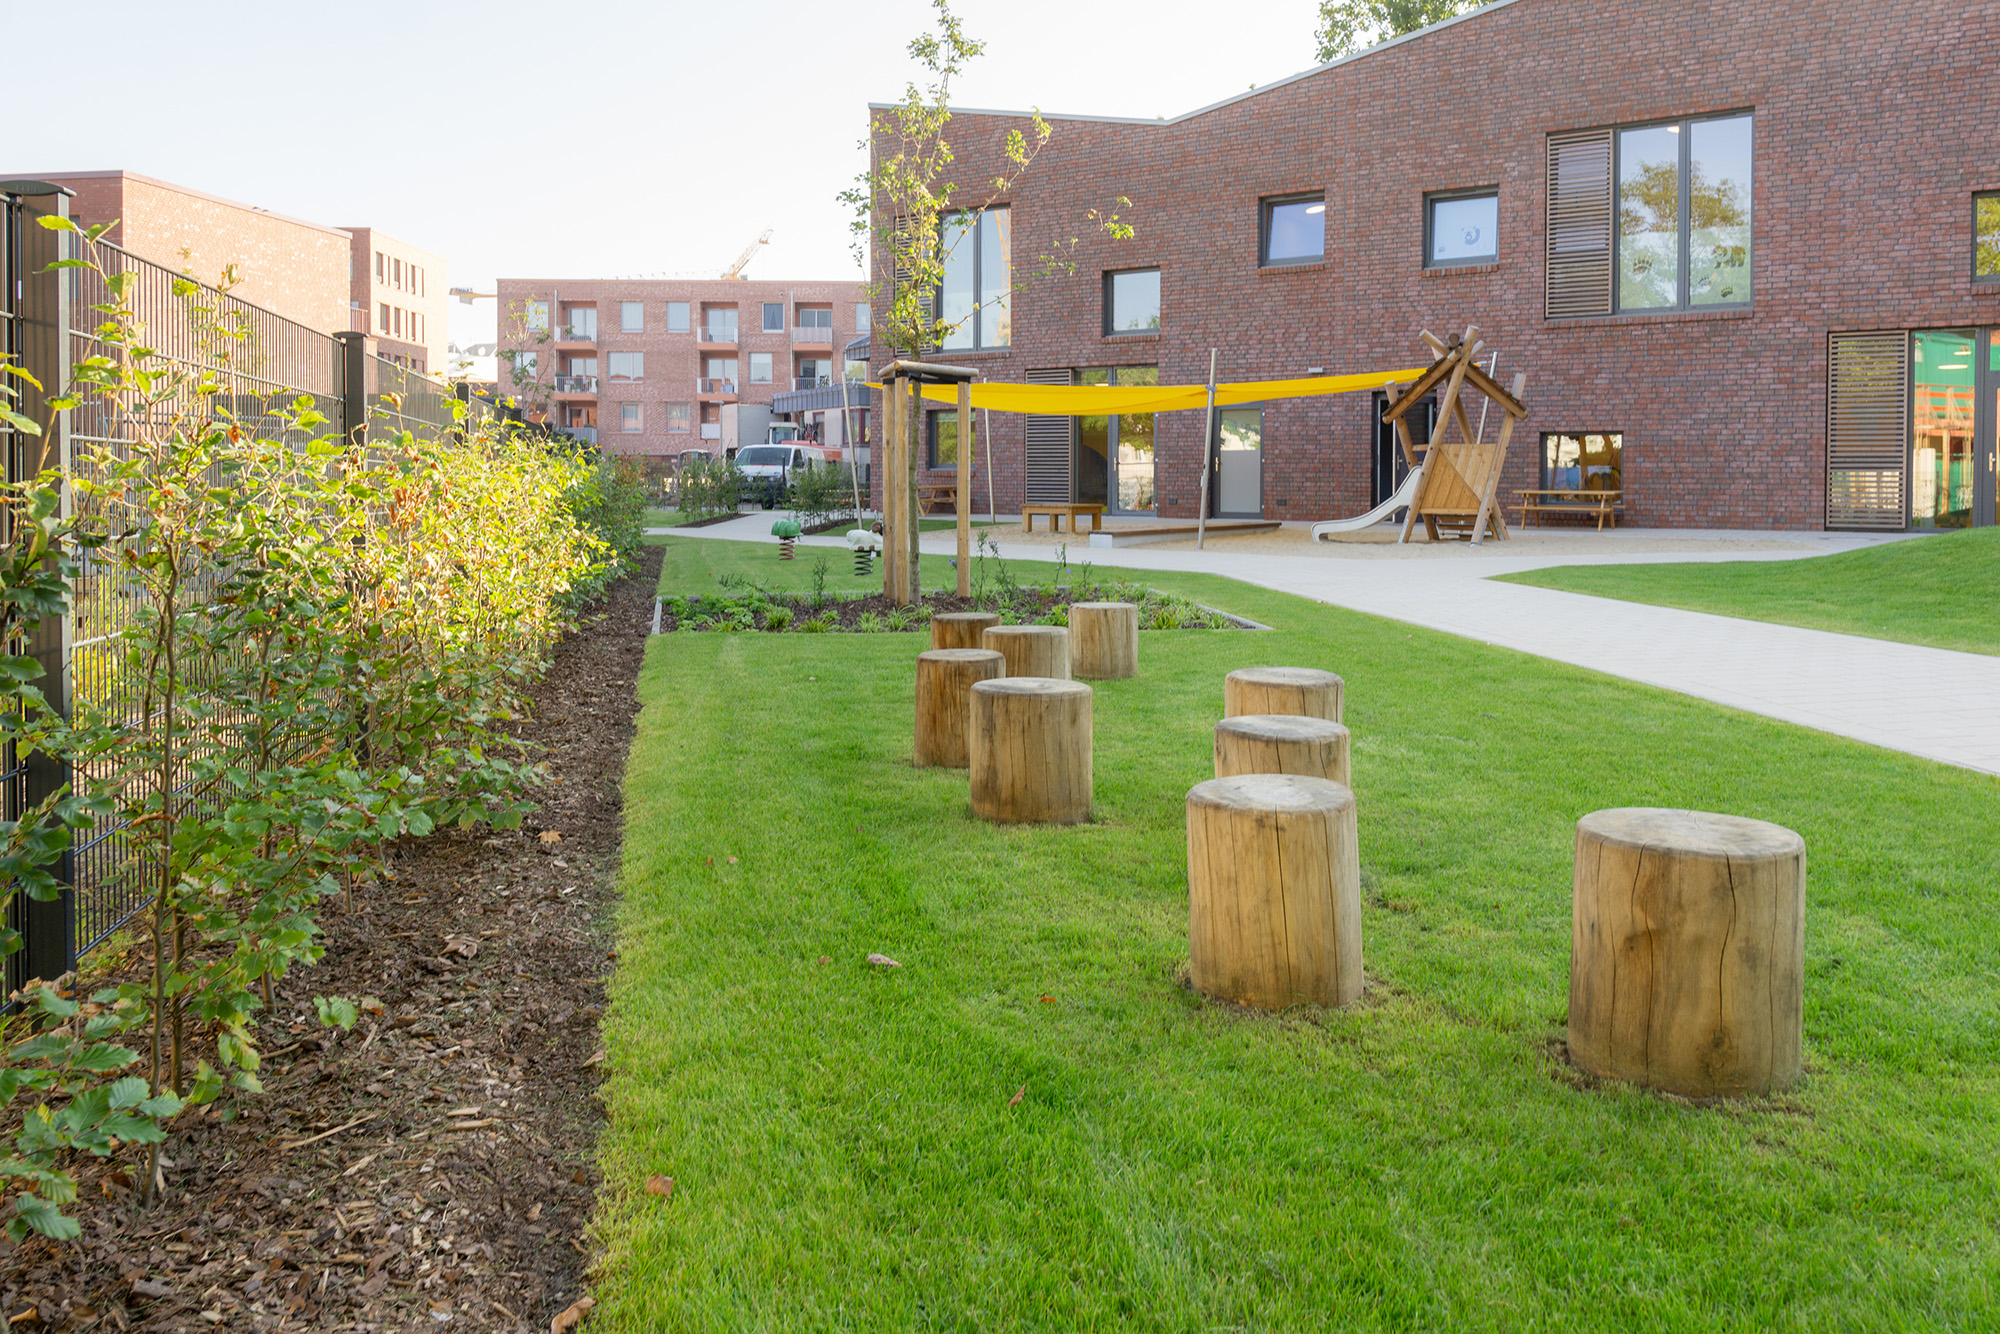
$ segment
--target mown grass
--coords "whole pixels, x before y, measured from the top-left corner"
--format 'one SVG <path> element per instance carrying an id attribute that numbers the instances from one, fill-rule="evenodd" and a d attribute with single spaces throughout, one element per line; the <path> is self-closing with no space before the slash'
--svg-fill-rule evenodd
<path id="1" fill-rule="evenodd" d="M 722 591 L 724 575 L 751 581 L 775 592 L 812 592 L 815 563 L 826 560 L 826 590 L 834 596 L 863 596 L 881 591 L 881 570 L 879 554 L 868 578 L 855 577 L 852 551 L 844 545 L 797 545 L 793 561 L 783 561 L 777 544 L 676 536 L 653 538 L 652 544 L 667 547 L 659 583 L 660 593 L 704 594 Z M 956 588 L 956 574 L 944 556 L 926 555 L 921 563 L 925 589 Z M 1008 562 L 1008 567 L 1022 583 L 1047 580 L 1051 568 L 1046 562 Z M 1087 559 L 1087 546 L 1075 552 L 1078 559 Z"/>
<path id="2" fill-rule="evenodd" d="M 2000 1322 L 2000 1000 L 1994 781 L 1589 673 L 1212 578 L 1148 574 L 1147 580 L 1278 627 L 1274 633 L 1145 633 L 1139 677 L 1095 687 L 1096 823 L 1073 829 L 993 828 L 967 815 L 964 773 L 910 767 L 914 636 L 671 635 L 650 642 L 629 772 L 618 969 L 611 991 L 596 1329 L 1976 1329 Z M 1805 1083 L 1785 1097 L 1705 1108 L 1575 1078 L 1563 1061 L 1572 823 L 1585 810 L 1623 804 L 1685 805 L 1757 816 L 1798 828 L 1810 847 Z M 1270 662 L 1331 666 L 1347 677 L 1366 894 L 1367 997 L 1351 1011 L 1253 1017 L 1205 1002 L 1185 989 L 1184 791 L 1206 776 L 1225 671 Z M 685 588 L 717 559 L 674 547 L 667 560 Z M 643 1189 L 653 1173 L 676 1181 L 668 1202 Z"/>
<path id="3" fill-rule="evenodd" d="M 1502 577 L 1514 582 L 1612 598 L 1984 654 L 2000 654 L 2000 527 L 1968 530 L 1798 561 L 1559 566 Z"/>

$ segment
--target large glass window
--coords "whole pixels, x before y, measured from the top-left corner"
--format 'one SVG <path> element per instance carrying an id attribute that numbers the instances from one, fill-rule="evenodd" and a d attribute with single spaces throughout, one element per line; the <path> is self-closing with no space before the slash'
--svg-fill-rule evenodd
<path id="1" fill-rule="evenodd" d="M 644 375 L 644 354 L 639 352 L 614 352 L 607 353 L 608 374 L 611 378 L 633 380 L 642 379 Z"/>
<path id="2" fill-rule="evenodd" d="M 668 332 L 688 332 L 690 328 L 690 303 L 685 301 L 671 301 L 666 304 L 666 327 Z"/>
<path id="3" fill-rule="evenodd" d="M 1596 432 L 1592 433 L 1543 433 L 1542 487 L 1549 490 L 1622 491 L 1622 432 Z"/>
<path id="4" fill-rule="evenodd" d="M 1161 326 L 1161 296 L 1160 273 L 1158 268 L 1108 273 L 1104 277 L 1104 333 L 1157 332 Z"/>
<path id="5" fill-rule="evenodd" d="M 872 326 L 872 308 L 865 304 L 858 304 L 855 308 L 855 332 L 857 336 L 870 334 Z"/>
<path id="6" fill-rule="evenodd" d="M 1003 206 L 973 214 L 954 214 L 946 221 L 942 240 L 944 274 L 939 293 L 939 318 L 949 326 L 942 345 L 947 351 L 1007 347 L 1011 341 L 1011 212 Z"/>
<path id="7" fill-rule="evenodd" d="M 797 313 L 798 328 L 831 330 L 833 313 L 831 307 L 800 307 Z"/>
<path id="8" fill-rule="evenodd" d="M 620 324 L 621 332 L 642 332 L 644 327 L 643 312 L 643 303 L 639 301 L 620 301 Z"/>
<path id="9" fill-rule="evenodd" d="M 1497 262 L 1497 227 L 1498 205 L 1497 190 L 1434 195 L 1426 200 L 1425 266 L 1434 268 Z"/>
<path id="10" fill-rule="evenodd" d="M 734 306 L 724 307 L 704 307 L 703 313 L 705 332 L 710 342 L 735 342 L 738 335 L 738 312 Z"/>
<path id="11" fill-rule="evenodd" d="M 1974 196 L 1974 278 L 2000 280 L 2000 192 Z"/>
<path id="12" fill-rule="evenodd" d="M 749 357 L 749 382 L 755 384 L 771 384 L 773 369 L 773 358 L 770 352 L 752 352 Z"/>
<path id="13" fill-rule="evenodd" d="M 1738 116 L 1625 129 L 1617 134 L 1617 305 L 1621 312 L 1747 304 L 1751 298 L 1752 117 Z"/>
<path id="14" fill-rule="evenodd" d="M 670 433 L 688 433 L 690 429 L 690 404 L 686 402 L 670 402 L 665 405 L 666 415 L 666 430 Z"/>
<path id="15" fill-rule="evenodd" d="M 1924 529 L 1966 527 L 1973 523 L 1976 468 L 1975 415 L 1975 339 L 1971 331 L 1919 331 L 1912 336 L 1911 375 L 1913 398 L 1910 482 L 1910 527 Z"/>
<path id="16" fill-rule="evenodd" d="M 1267 266 L 1318 262 L 1324 258 L 1326 207 L 1323 194 L 1263 200 L 1260 210 L 1260 265 Z"/>
<path id="17" fill-rule="evenodd" d="M 933 469 L 957 467 L 957 438 L 958 426 L 957 413 L 953 412 L 935 412 L 928 414 L 929 435 L 928 467 Z"/>
<path id="18" fill-rule="evenodd" d="M 643 430 L 641 404 L 637 403 L 621 403 L 621 431 L 627 433 L 637 433 Z"/>
<path id="19" fill-rule="evenodd" d="M 1076 419 L 1073 468 L 1075 500 L 1085 503 L 1104 503 L 1115 512 L 1152 512 L 1156 507 L 1155 484 L 1155 415 L 1150 413 L 1081 416 Z M 1160 382 L 1157 365 L 1110 368 L 1089 368 L 1077 372 L 1077 383 L 1086 385 L 1153 386 Z"/>

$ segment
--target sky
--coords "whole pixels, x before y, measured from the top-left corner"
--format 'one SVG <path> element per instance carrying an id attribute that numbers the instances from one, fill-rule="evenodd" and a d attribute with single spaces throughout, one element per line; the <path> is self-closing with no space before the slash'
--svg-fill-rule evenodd
<path id="1" fill-rule="evenodd" d="M 746 271 L 749 277 L 791 280 L 860 278 L 839 193 L 863 168 L 868 101 L 894 101 L 920 73 L 905 48 L 933 19 L 928 0 L 876 0 L 868 5 L 745 0 L 535 3 L 445 0 L 308 4 L 295 0 L 104 0 L 89 8 L 0 0 L 14 50 L 71 50 L 67 58 L 16 60 L 7 81 L 17 116 L 0 175 L 120 168 L 327 225 L 370 225 L 448 258 L 450 284 L 490 293 L 496 277 L 716 276 L 768 227 L 773 235 Z M 956 0 L 968 35 L 987 45 L 953 89 L 954 105 L 1145 117 L 1178 114 L 1312 66 L 1316 0 L 1254 0 L 1220 24 L 1212 0 Z M 494 301 L 452 304 L 451 340 L 459 346 L 493 339 Z"/>

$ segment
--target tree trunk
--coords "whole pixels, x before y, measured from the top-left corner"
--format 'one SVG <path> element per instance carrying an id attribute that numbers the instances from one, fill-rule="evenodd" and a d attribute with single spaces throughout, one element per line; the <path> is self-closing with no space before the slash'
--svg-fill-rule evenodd
<path id="1" fill-rule="evenodd" d="M 1342 678 L 1330 672 L 1312 669 L 1283 667 L 1244 668 L 1229 673 L 1225 682 L 1225 717 L 1255 714 L 1288 714 L 1322 718 L 1335 722 L 1341 722 L 1344 688 Z"/>
<path id="2" fill-rule="evenodd" d="M 1319 778 L 1350 785 L 1350 734 L 1344 726 L 1321 718 L 1292 715 L 1244 715 L 1221 720 L 1214 728 L 1215 774 L 1219 778 L 1248 774 L 1284 774 Z"/>
<path id="3" fill-rule="evenodd" d="M 1119 602 L 1074 603 L 1069 610 L 1069 626 L 1072 648 L 1072 670 L 1075 676 L 1096 679 L 1126 678 L 1137 674 L 1138 610 L 1135 604 Z"/>
<path id="4" fill-rule="evenodd" d="M 1069 633 L 1064 627 L 1032 625 L 991 627 L 982 632 L 981 647 L 1002 652 L 1007 664 L 1006 675 L 1011 678 L 1034 677 L 1058 680 L 1070 680 L 1069 653 Z"/>
<path id="5" fill-rule="evenodd" d="M 977 649 L 982 647 L 983 630 L 999 625 L 999 615 L 989 612 L 950 612 L 933 616 L 931 623 L 931 648 L 936 649 Z"/>
<path id="6" fill-rule="evenodd" d="M 1697 1098 L 1763 1094 L 1791 1085 L 1801 1069 L 1805 850 L 1799 834 L 1774 824 L 1732 816 L 1654 808 L 1622 808 L 1591 813 L 1577 823 L 1573 885 L 1573 930 L 1568 1035 L 1571 1058 L 1593 1073 Z"/>
<path id="7" fill-rule="evenodd" d="M 1000 823 L 1081 823 L 1090 820 L 1092 804 L 1092 689 L 1085 684 L 1044 678 L 1007 679 L 976 682 L 971 689 L 970 804 L 975 815 Z"/>
<path id="8" fill-rule="evenodd" d="M 919 655 L 916 674 L 914 763 L 918 767 L 968 767 L 971 690 L 975 682 L 1003 677 L 1005 661 L 998 652 L 974 648 L 932 649 Z"/>
<path id="9" fill-rule="evenodd" d="M 1344 785 L 1312 777 L 1260 774 L 1213 779 L 1193 787 L 1187 797 L 1191 972 L 1194 987 L 1206 995 L 1271 1011 L 1302 1003 L 1342 1007 L 1360 996 L 1363 982 L 1357 829 L 1354 796 Z"/>

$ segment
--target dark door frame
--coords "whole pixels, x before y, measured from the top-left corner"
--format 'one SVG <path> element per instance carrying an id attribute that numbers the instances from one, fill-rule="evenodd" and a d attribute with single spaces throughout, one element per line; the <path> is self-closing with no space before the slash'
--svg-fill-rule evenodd
<path id="1" fill-rule="evenodd" d="M 1974 338 L 1974 478 L 1972 526 L 1993 526 L 2000 518 L 1996 513 L 1996 468 L 2000 468 L 1995 456 L 2000 453 L 2000 401 L 2000 369 L 1995 366 L 1996 356 L 2000 356 L 2000 327 L 1986 327 Z"/>
<path id="2" fill-rule="evenodd" d="M 1208 452 L 1210 473 L 1209 518 L 1263 518 L 1265 503 L 1265 446 L 1264 423 L 1265 405 L 1261 403 L 1232 405 L 1227 408 L 1218 408 L 1214 417 L 1214 427 L 1208 443 Z M 1255 513 L 1235 511 L 1226 512 L 1221 509 L 1220 446 L 1222 420 L 1225 412 L 1255 410 L 1259 415 L 1258 432 L 1259 446 L 1258 505 Z"/>

